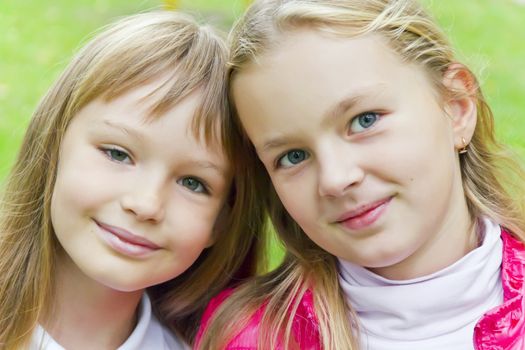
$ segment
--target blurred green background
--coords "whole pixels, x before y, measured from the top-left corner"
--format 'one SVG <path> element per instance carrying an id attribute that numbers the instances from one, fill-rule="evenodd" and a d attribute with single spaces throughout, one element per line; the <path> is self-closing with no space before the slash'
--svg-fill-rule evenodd
<path id="1" fill-rule="evenodd" d="M 95 29 L 121 16 L 173 4 L 217 25 L 226 31 L 231 23 L 242 11 L 250 0 L 142 0 L 138 1 L 124 0 L 56 0 L 52 1 L 24 0 L 1 0 L 0 5 L 0 184 L 5 176 L 17 153 L 17 149 L 29 118 L 39 99 L 64 67 L 73 53 Z M 525 56 L 525 7 L 514 0 L 424 0 L 449 34 L 464 61 L 471 65 L 480 78 L 488 99 L 495 112 L 497 131 L 503 141 L 509 144 L 521 157 L 525 158 Z"/>
<path id="2" fill-rule="evenodd" d="M 201 18 L 214 23 L 225 31 L 246 6 L 249 0 L 136 0 L 56 0 L 52 1 L 28 0 L 0 0 L 0 186 L 16 155 L 18 146 L 32 112 L 39 99 L 65 66 L 73 53 L 95 29 L 122 16 L 171 4 L 190 12 Z M 525 57 L 525 5 L 516 0 L 423 0 L 449 34 L 463 61 L 471 66 L 480 78 L 487 98 L 495 113 L 497 132 L 502 140 L 512 146 L 513 150 L 525 160 Z"/>
<path id="3" fill-rule="evenodd" d="M 74 0 L 41 1 L 37 0 L 0 0 L 0 185 L 16 155 L 18 146 L 31 114 L 39 99 L 64 67 L 73 53 L 95 29 L 121 16 L 172 4 L 213 23 L 227 31 L 230 24 L 242 11 L 250 0 Z M 470 65 L 479 76 L 488 99 L 495 112 L 497 131 L 503 141 L 509 144 L 521 157 L 525 158 L 525 56 L 525 6 L 516 0 L 424 0 L 449 34 L 464 61 Z"/>

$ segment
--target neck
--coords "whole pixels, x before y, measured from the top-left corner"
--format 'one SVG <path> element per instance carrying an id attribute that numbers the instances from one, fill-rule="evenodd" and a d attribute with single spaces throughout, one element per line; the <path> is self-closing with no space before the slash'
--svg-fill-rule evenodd
<path id="1" fill-rule="evenodd" d="M 80 271 L 70 258 L 63 255 L 58 259 L 52 314 L 40 321 L 42 325 L 53 338 L 57 342 L 65 348 L 80 349 L 114 349 L 119 347 L 130 335 L 136 324 L 136 313 L 143 291 L 127 292 L 116 291 L 90 278 Z"/>
<path id="2" fill-rule="evenodd" d="M 429 275 L 409 280 L 389 280 L 377 275 L 362 267 L 349 262 L 340 261 L 340 284 L 349 304 L 358 317 L 363 349 L 401 349 L 405 350 L 434 349 L 472 349 L 472 338 L 475 325 L 486 312 L 503 303 L 505 285 L 502 286 L 502 267 L 503 253 L 506 249 L 501 236 L 501 227 L 486 218 L 480 222 L 480 231 L 483 235 L 482 245 L 452 265 Z"/>

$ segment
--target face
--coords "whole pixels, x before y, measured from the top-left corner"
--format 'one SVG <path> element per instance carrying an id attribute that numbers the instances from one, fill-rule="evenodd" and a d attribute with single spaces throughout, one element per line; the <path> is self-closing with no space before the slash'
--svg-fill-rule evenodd
<path id="1" fill-rule="evenodd" d="M 118 291 L 134 291 L 172 279 L 185 271 L 212 242 L 212 231 L 230 185 L 229 166 L 219 147 L 206 147 L 202 141 L 194 137 L 190 128 L 193 114 L 201 97 L 199 93 L 193 93 L 159 118 L 146 120 L 148 115 L 148 99 L 143 99 L 158 86 L 157 82 L 133 90 L 109 102 L 99 98 L 85 106 L 72 120 L 62 141 L 56 181 L 51 206 L 52 223 L 57 237 L 65 252 L 61 263 L 73 262 L 86 277 Z"/>
<path id="2" fill-rule="evenodd" d="M 277 193 L 287 211 L 310 238 L 322 248 L 336 256 L 369 268 L 389 278 L 409 278 L 449 262 L 466 253 L 450 246 L 456 245 L 464 250 L 463 238 L 469 219 L 461 184 L 460 169 L 456 150 L 457 130 L 454 119 L 445 112 L 438 94 L 423 70 L 416 66 L 405 63 L 376 35 L 357 38 L 338 38 L 304 30 L 285 35 L 278 47 L 240 71 L 233 80 L 233 95 L 240 119 L 268 172 Z"/>

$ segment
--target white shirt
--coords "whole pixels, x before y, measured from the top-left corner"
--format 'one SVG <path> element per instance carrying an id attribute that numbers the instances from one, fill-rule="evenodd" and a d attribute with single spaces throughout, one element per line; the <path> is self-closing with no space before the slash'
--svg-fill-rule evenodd
<path id="1" fill-rule="evenodd" d="M 186 350 L 190 348 L 181 341 L 176 338 L 173 333 L 162 325 L 152 312 L 151 303 L 149 298 L 145 292 L 141 302 L 139 313 L 139 318 L 136 326 L 129 338 L 116 350 L 148 350 L 152 349 L 159 350 Z M 55 341 L 41 326 L 37 326 L 33 334 L 30 345 L 29 350 L 64 350 L 66 349 Z"/>
<path id="2" fill-rule="evenodd" d="M 340 259 L 340 283 L 349 303 L 359 317 L 361 350 L 464 350 L 473 349 L 473 334 L 474 326 L 486 311 L 503 303 L 503 291 L 501 279 L 502 244 L 500 227 L 488 220 L 483 219 L 484 232 L 482 245 L 475 249 L 453 264 L 439 271 L 429 275 L 409 280 L 388 280 L 362 267 Z"/>

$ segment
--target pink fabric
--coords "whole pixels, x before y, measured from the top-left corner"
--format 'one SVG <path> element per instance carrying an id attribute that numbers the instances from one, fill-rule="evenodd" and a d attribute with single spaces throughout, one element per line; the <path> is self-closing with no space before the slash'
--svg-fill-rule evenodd
<path id="1" fill-rule="evenodd" d="M 310 350 L 322 350 L 319 341 L 318 325 L 314 310 L 312 293 L 308 290 L 305 294 L 298 307 L 297 312 L 292 324 L 292 333 L 299 346 L 299 349 Z M 225 350 L 253 350 L 257 349 L 257 342 L 259 327 L 264 311 L 265 307 L 261 306 L 254 314 L 251 318 L 247 326 L 236 336 L 232 340 L 228 345 Z M 217 296 L 211 300 L 202 318 L 200 327 L 196 338 L 195 349 L 199 349 L 200 342 L 202 335 L 215 311 L 233 292 L 232 288 L 222 292 Z M 277 350 L 283 349 L 282 345 L 278 345 Z"/>
<path id="2" fill-rule="evenodd" d="M 525 319 L 524 315 L 525 307 L 525 285 L 524 281 L 525 271 L 525 247 L 523 243 L 514 238 L 508 233 L 504 231 L 502 234 L 503 244 L 502 275 L 504 294 L 504 304 L 488 311 L 477 324 L 474 331 L 474 342 L 476 350 L 521 350 L 525 349 Z"/>
<path id="3" fill-rule="evenodd" d="M 475 350 L 525 350 L 525 281 L 525 244 L 511 236 L 508 232 L 502 231 L 503 250 L 502 273 L 502 281 L 504 293 L 504 303 L 484 314 L 475 327 L 473 338 Z M 308 292 L 301 301 L 293 322 L 292 333 L 301 350 L 322 350 L 319 338 L 317 319 L 314 310 L 312 293 Z M 252 317 L 249 323 L 229 344 L 225 350 L 256 350 L 259 326 L 264 310 L 262 305 Z M 234 292 L 231 290 L 226 290 L 213 299 L 208 306 L 204 314 L 197 337 L 197 350 L 199 343 L 212 315 L 220 304 Z"/>

